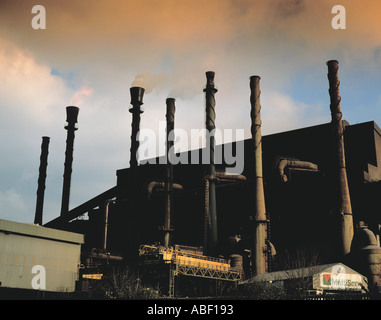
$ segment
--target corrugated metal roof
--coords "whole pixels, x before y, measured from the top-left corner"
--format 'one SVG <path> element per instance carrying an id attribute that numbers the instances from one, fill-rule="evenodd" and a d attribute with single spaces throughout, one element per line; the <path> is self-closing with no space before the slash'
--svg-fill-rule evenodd
<path id="1" fill-rule="evenodd" d="M 76 233 L 65 231 L 48 228 L 39 225 L 22 223 L 5 220 L 0 219 L 0 232 L 18 234 L 26 236 L 42 238 L 58 241 L 68 242 L 82 244 L 84 243 L 84 235 Z"/>

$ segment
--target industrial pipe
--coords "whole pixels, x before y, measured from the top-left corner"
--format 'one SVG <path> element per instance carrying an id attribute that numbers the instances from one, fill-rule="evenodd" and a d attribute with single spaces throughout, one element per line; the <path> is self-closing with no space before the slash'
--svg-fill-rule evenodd
<path id="1" fill-rule="evenodd" d="M 103 249 L 106 250 L 107 248 L 108 231 L 109 221 L 109 208 L 110 204 L 114 204 L 115 202 L 114 200 L 108 199 L 105 204 L 104 209 L 104 236 Z"/>
<path id="2" fill-rule="evenodd" d="M 216 180 L 222 182 L 232 182 L 241 181 L 245 181 L 247 180 L 245 176 L 244 175 L 236 174 L 228 174 L 224 172 L 217 171 L 215 174 Z"/>
<path id="3" fill-rule="evenodd" d="M 251 93 L 250 97 L 251 107 L 251 132 L 254 145 L 254 183 L 255 187 L 254 202 L 254 216 L 255 228 L 252 235 L 252 251 L 251 255 L 252 259 L 252 269 L 253 275 L 258 275 L 266 272 L 266 253 L 267 223 L 265 201 L 264 193 L 262 159 L 262 146 L 261 123 L 261 119 L 260 112 L 261 108 L 260 101 L 260 89 L 259 84 L 260 80 L 260 76 L 252 76 L 250 79 L 250 85 Z"/>
<path id="4" fill-rule="evenodd" d="M 374 233 L 366 227 L 362 227 L 356 234 L 353 239 L 352 244 L 351 251 L 351 255 L 354 255 L 354 262 L 359 271 L 363 274 L 368 278 L 369 287 L 372 293 L 381 294 L 381 249 L 379 245 L 376 237 Z"/>
<path id="5" fill-rule="evenodd" d="M 139 147 L 139 140 L 138 136 L 140 125 L 140 116 L 144 111 L 140 109 L 143 102 L 143 96 L 146 89 L 139 87 L 131 87 L 130 90 L 131 102 L 132 108 L 128 109 L 131 114 L 132 112 L 131 135 L 130 161 L 130 168 L 136 167 L 138 164 L 138 154 L 137 154 Z"/>
<path id="6" fill-rule="evenodd" d="M 342 120 L 341 103 L 341 98 L 339 90 L 340 82 L 338 76 L 338 61 L 334 60 L 327 61 L 328 72 L 330 103 L 330 107 L 332 119 L 332 126 L 334 131 L 336 146 L 336 157 L 338 173 L 339 201 L 338 215 L 340 216 L 341 240 L 342 253 L 345 255 L 349 253 L 354 233 L 352 211 L 351 202 L 348 184 L 346 168 L 344 144 L 344 132 Z"/>
<path id="7" fill-rule="evenodd" d="M 209 243 L 210 245 L 208 251 L 210 250 L 209 254 L 214 254 L 217 248 L 218 242 L 217 217 L 216 202 L 215 179 L 215 165 L 214 161 L 215 137 L 215 93 L 219 90 L 215 89 L 214 80 L 215 73 L 212 71 L 208 71 L 206 74 L 207 83 L 206 81 L 206 87 L 203 91 L 205 92 L 206 116 L 206 129 L 207 131 L 206 148 L 210 150 L 210 159 L 208 177 L 209 182 L 208 184 L 209 202 L 209 206 L 207 214 L 209 214 L 209 218 L 211 229 L 211 235 Z"/>
<path id="8" fill-rule="evenodd" d="M 209 231 L 211 228 L 210 214 L 209 201 L 210 201 L 209 196 L 209 179 L 205 176 L 204 183 L 204 230 L 203 241 L 204 239 L 203 253 L 206 257 L 208 255 L 209 243 Z"/>
<path id="9" fill-rule="evenodd" d="M 45 187 L 46 175 L 47 166 L 48 150 L 50 139 L 49 137 L 42 137 L 41 152 L 40 159 L 39 174 L 38 183 L 37 196 L 35 216 L 34 223 L 40 225 L 42 225 L 43 208 L 44 200 Z"/>
<path id="10" fill-rule="evenodd" d="M 286 167 L 290 167 L 305 170 L 314 171 L 318 171 L 318 166 L 315 164 L 310 162 L 297 160 L 289 159 L 282 159 L 278 162 L 277 167 L 282 182 L 287 182 L 288 179 L 284 171 Z"/>
<path id="11" fill-rule="evenodd" d="M 203 229 L 204 235 L 204 252 L 203 250 L 204 255 L 208 255 L 209 230 L 212 230 L 212 226 L 210 216 L 210 204 L 209 206 L 210 198 L 210 180 L 206 177 L 204 180 L 204 231 Z M 237 175 L 227 174 L 224 172 L 215 171 L 215 177 L 214 181 L 219 182 L 230 182 L 228 183 L 239 181 L 246 181 L 246 177 L 242 175 Z"/>
<path id="12" fill-rule="evenodd" d="M 66 107 L 67 120 L 66 118 L 67 125 L 64 127 L 67 131 L 66 149 L 65 154 L 63 189 L 62 195 L 61 214 L 62 217 L 68 213 L 70 193 L 71 177 L 72 172 L 73 154 L 74 141 L 75 135 L 75 131 L 78 129 L 76 125 L 77 123 L 77 119 L 79 111 L 79 108 L 74 106 Z"/>
<path id="13" fill-rule="evenodd" d="M 147 185 L 147 189 L 148 197 L 150 197 L 155 189 L 164 190 L 165 190 L 166 183 L 164 182 L 160 182 L 152 181 Z M 179 184 L 175 183 L 172 184 L 172 189 L 175 190 L 179 190 L 177 191 L 183 190 L 183 186 Z"/>
<path id="14" fill-rule="evenodd" d="M 166 155 L 167 159 L 166 163 L 167 175 L 165 183 L 166 201 L 164 224 L 163 232 L 164 230 L 164 247 L 168 248 L 172 244 L 173 224 L 173 170 L 172 161 L 174 154 L 173 147 L 174 143 L 173 139 L 170 139 L 170 135 L 174 135 L 174 126 L 175 104 L 175 98 L 168 98 L 166 101 L 166 124 L 167 128 L 166 139 Z"/>

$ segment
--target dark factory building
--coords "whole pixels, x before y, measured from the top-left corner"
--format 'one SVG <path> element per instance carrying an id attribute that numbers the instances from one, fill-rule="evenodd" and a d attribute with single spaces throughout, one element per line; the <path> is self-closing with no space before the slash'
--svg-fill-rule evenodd
<path id="1" fill-rule="evenodd" d="M 300 244 L 308 244 L 322 248 L 327 255 L 327 259 L 335 257 L 335 245 L 338 234 L 334 214 L 336 194 L 335 183 L 332 176 L 335 169 L 332 159 L 331 127 L 329 123 L 271 135 L 263 136 L 263 163 L 266 203 L 271 232 L 271 241 L 277 250 Z M 70 211 L 64 228 L 72 231 L 85 233 L 88 247 L 102 248 L 104 243 L 104 210 L 107 200 L 115 199 L 109 206 L 109 214 L 107 248 L 116 251 L 126 251 L 131 243 L 132 252 L 137 253 L 138 244 L 161 242 L 163 237 L 162 227 L 165 207 L 163 189 L 149 190 L 150 182 L 165 182 L 166 166 L 147 164 L 136 168 L 135 172 L 129 168 L 117 170 L 117 186 L 82 205 Z M 381 190 L 381 167 L 376 165 L 381 162 L 381 129 L 373 122 L 345 126 L 345 141 L 348 178 L 351 195 L 355 224 L 364 221 L 375 233 L 381 221 L 377 208 L 381 208 L 381 198 L 376 196 Z M 183 186 L 183 190 L 174 190 L 174 242 L 187 245 L 204 246 L 204 195 L 205 165 L 179 164 L 174 166 L 174 181 Z M 245 159 L 243 175 L 248 180 L 235 182 L 221 182 L 216 185 L 219 239 L 221 244 L 237 235 L 243 236 L 250 221 L 253 210 L 253 146 L 252 139 L 244 140 Z M 282 159 L 294 159 L 315 164 L 318 169 L 310 169 L 287 166 L 281 172 L 280 163 Z M 73 219 L 88 212 L 89 220 Z M 56 218 L 45 226 L 55 226 L 60 219 Z"/>
<path id="2" fill-rule="evenodd" d="M 89 265 L 98 259 L 137 265 L 140 245 L 159 245 L 167 248 L 177 244 L 197 248 L 206 256 L 230 258 L 240 256 L 245 279 L 268 272 L 283 269 L 279 256 L 286 252 L 294 252 L 300 249 L 317 253 L 320 264 L 343 263 L 369 277 L 377 287 L 381 286 L 379 268 L 380 262 L 379 234 L 381 202 L 381 130 L 374 121 L 352 125 L 341 119 L 340 98 L 337 86 L 337 65 L 334 61 L 329 68 L 332 121 L 328 123 L 264 136 L 260 136 L 259 99 L 259 77 L 250 78 L 251 96 L 252 138 L 227 144 L 214 146 L 214 139 L 203 149 L 188 151 L 176 156 L 190 161 L 173 165 L 162 162 L 162 157 L 143 165 L 138 165 L 135 155 L 139 145 L 136 139 L 139 125 L 144 88 L 131 88 L 132 136 L 130 168 L 116 170 L 116 186 L 49 222 L 44 226 L 84 234 L 85 238 L 83 263 Z M 207 76 L 206 97 L 206 129 L 214 129 L 214 73 L 208 72 Z M 233 165 L 224 161 L 214 162 L 214 154 L 224 154 L 224 150 L 232 150 L 243 162 L 243 171 L 232 175 L 226 173 L 226 168 Z M 167 99 L 167 131 L 174 128 L 174 99 Z M 210 150 L 210 163 L 202 161 L 205 150 Z M 170 145 L 167 137 L 167 158 Z M 198 157 L 200 164 L 193 164 Z"/>

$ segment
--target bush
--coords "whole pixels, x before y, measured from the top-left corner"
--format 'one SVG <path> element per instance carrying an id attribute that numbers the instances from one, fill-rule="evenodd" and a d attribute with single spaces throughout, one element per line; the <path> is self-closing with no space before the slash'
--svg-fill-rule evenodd
<path id="1" fill-rule="evenodd" d="M 101 280 L 97 280 L 92 287 L 91 294 L 90 292 L 91 298 L 106 299 L 153 299 L 158 298 L 158 292 L 150 288 L 146 288 L 142 286 L 139 277 L 128 269 L 126 266 L 121 268 L 113 268 L 105 272 Z"/>

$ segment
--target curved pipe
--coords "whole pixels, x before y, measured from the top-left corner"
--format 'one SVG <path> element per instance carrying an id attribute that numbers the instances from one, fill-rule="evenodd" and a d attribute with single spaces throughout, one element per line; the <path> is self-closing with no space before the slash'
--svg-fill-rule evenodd
<path id="1" fill-rule="evenodd" d="M 366 227 L 362 227 L 355 235 L 351 244 L 351 252 L 354 252 L 363 249 L 367 247 L 378 246 L 377 238 L 376 237 L 374 233 Z"/>
<path id="2" fill-rule="evenodd" d="M 152 194 L 154 189 L 158 189 L 165 190 L 165 182 L 161 182 L 151 181 L 147 186 L 147 191 L 149 198 Z M 173 187 L 172 185 L 173 190 L 183 190 L 183 186 L 179 184 L 173 183 Z"/>
<path id="3" fill-rule="evenodd" d="M 290 167 L 295 168 L 309 170 L 314 171 L 318 171 L 318 166 L 315 164 L 310 162 L 297 160 L 286 159 L 282 159 L 278 162 L 277 166 L 281 179 L 282 182 L 287 182 L 287 177 L 284 171 L 286 167 Z"/>
<path id="4" fill-rule="evenodd" d="M 245 176 L 243 175 L 236 175 L 228 174 L 224 172 L 216 172 L 215 175 L 218 181 L 245 181 L 247 180 Z"/>

